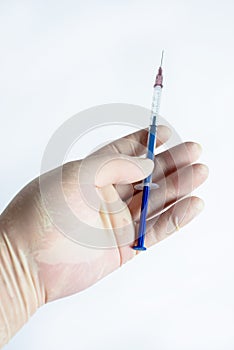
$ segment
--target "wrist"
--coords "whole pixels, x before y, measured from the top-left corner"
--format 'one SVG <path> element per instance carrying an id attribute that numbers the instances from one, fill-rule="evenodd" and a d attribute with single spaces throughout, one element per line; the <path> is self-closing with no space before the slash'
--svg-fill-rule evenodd
<path id="1" fill-rule="evenodd" d="M 7 343 L 16 332 L 27 322 L 29 318 L 38 308 L 44 304 L 45 297 L 43 289 L 38 276 L 36 264 L 30 256 L 26 254 L 23 246 L 18 239 L 19 235 L 14 232 L 9 233 L 0 221 L 0 347 Z"/>

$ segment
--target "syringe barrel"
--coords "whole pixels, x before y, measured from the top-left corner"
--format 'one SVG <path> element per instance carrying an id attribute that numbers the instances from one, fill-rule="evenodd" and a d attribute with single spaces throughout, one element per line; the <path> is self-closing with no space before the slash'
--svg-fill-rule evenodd
<path id="1" fill-rule="evenodd" d="M 148 145 L 147 158 L 154 160 L 154 153 L 156 144 L 157 126 L 157 122 L 160 106 L 161 97 L 162 87 L 158 85 L 157 84 L 154 88 L 152 103 L 151 115 L 151 119 L 148 134 Z M 152 181 L 152 174 L 150 174 L 144 181 L 145 184 L 150 184 Z"/>
<path id="2" fill-rule="evenodd" d="M 161 97 L 162 87 L 158 85 L 154 87 L 153 97 L 152 102 L 151 115 L 151 119 L 150 123 L 151 125 L 155 125 L 156 124 L 159 113 L 160 107 Z"/>

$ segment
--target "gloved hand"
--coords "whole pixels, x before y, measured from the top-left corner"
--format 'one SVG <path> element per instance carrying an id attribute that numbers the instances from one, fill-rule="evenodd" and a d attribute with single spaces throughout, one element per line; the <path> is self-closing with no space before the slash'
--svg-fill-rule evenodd
<path id="1" fill-rule="evenodd" d="M 152 172 L 154 165 L 152 161 L 139 157 L 146 153 L 147 137 L 147 130 L 142 130 L 109 144 L 83 160 L 70 162 L 34 180 L 19 192 L 0 217 L 0 346 L 4 345 L 40 306 L 48 302 L 80 291 L 88 287 L 119 267 L 137 254 L 132 248 L 136 235 L 140 212 L 142 193 L 134 189 L 131 184 L 141 181 Z M 181 144 L 159 154 L 155 158 L 155 167 L 153 173 L 153 181 L 159 185 L 159 189 L 151 191 L 148 214 L 147 231 L 145 241 L 147 248 L 160 241 L 192 220 L 203 209 L 203 201 L 196 197 L 185 197 L 194 189 L 204 182 L 208 174 L 207 166 L 200 164 L 192 164 L 200 156 L 200 146 L 192 142 Z M 159 126 L 157 146 L 163 144 L 171 134 L 166 126 Z M 70 214 L 74 218 L 75 228 L 70 219 Z M 64 203 L 60 198 L 62 188 Z"/>

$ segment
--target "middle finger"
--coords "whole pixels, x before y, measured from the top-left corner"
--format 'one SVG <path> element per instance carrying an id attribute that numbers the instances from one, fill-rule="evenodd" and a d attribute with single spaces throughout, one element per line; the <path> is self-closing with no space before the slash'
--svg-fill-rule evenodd
<path id="1" fill-rule="evenodd" d="M 156 183 L 170 174 L 174 172 L 178 169 L 182 168 L 196 161 L 199 157 L 201 153 L 201 146 L 194 142 L 185 142 L 174 147 L 159 154 L 155 158 L 155 163 L 154 170 L 152 176 L 152 182 Z M 136 195 L 138 191 L 133 188 L 133 185 L 117 185 L 116 188 L 122 200 L 126 201 L 130 199 L 134 195 Z"/>
<path id="2" fill-rule="evenodd" d="M 194 164 L 189 166 L 182 168 L 175 172 L 169 175 L 165 179 L 161 179 L 158 183 L 160 187 L 156 190 L 151 190 L 148 204 L 147 219 L 159 213 L 164 209 L 178 200 L 184 197 L 192 192 L 196 188 L 202 184 L 206 179 L 208 175 L 208 169 L 205 165 L 201 164 Z M 134 196 L 129 204 L 129 209 L 132 215 L 133 221 L 139 221 L 140 216 L 142 193 L 141 191 Z"/>

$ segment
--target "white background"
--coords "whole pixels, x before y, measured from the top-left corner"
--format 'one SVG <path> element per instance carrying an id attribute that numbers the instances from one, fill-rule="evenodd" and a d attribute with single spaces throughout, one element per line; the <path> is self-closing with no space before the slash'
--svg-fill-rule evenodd
<path id="1" fill-rule="evenodd" d="M 89 350 L 110 349 L 209 350 L 234 350 L 234 285 L 233 281 L 234 263 L 233 249 L 234 245 L 232 212 L 233 190 L 233 109 L 234 53 L 233 43 L 234 31 L 234 4 L 233 0 L 215 1 L 169 1 L 165 0 L 125 1 L 95 1 L 56 0 L 25 1 L 1 0 L 0 5 L 0 150 L 1 154 L 0 191 L 0 207 L 2 211 L 12 197 L 28 182 L 39 174 L 41 158 L 45 147 L 53 132 L 67 119 L 81 110 L 100 104 L 115 102 L 122 102 L 151 107 L 152 85 L 162 48 L 165 49 L 165 80 L 161 112 L 185 140 L 196 140 L 204 146 L 201 161 L 207 163 L 210 169 L 209 181 L 196 193 L 202 196 L 206 203 L 205 211 L 190 225 L 81 294 L 52 303 L 42 308 L 6 347 L 7 350 L 76 349 Z"/>

